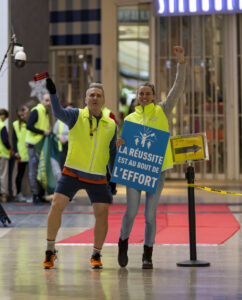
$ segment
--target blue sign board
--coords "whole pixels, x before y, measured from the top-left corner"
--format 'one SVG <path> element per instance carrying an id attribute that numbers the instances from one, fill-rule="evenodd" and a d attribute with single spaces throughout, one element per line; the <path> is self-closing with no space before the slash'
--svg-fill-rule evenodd
<path id="1" fill-rule="evenodd" d="M 116 156 L 112 174 L 111 181 L 140 190 L 146 191 L 151 193 L 155 193 L 157 188 L 158 180 L 159 179 L 168 142 L 170 133 L 165 131 L 160 130 L 134 123 L 133 122 L 125 121 L 122 133 L 122 137 L 125 141 L 125 144 L 121 146 L 117 149 L 117 154 Z"/>
<path id="2" fill-rule="evenodd" d="M 223 14 L 230 13 L 242 13 L 242 0 L 153 0 L 155 9 L 155 13 L 161 15 L 165 16 L 186 15 L 214 14 L 217 13 Z"/>

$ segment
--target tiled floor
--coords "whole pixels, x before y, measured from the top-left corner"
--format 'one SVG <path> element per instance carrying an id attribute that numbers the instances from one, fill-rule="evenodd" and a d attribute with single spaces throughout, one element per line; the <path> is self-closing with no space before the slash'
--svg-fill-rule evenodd
<path id="1" fill-rule="evenodd" d="M 141 270 L 142 245 L 129 245 L 129 263 L 127 268 L 121 269 L 117 262 L 117 246 L 104 246 L 102 260 L 105 268 L 101 271 L 91 271 L 89 262 L 92 246 L 58 246 L 58 261 L 54 270 L 42 270 L 43 255 L 45 250 L 46 220 L 49 205 L 37 206 L 26 204 L 7 203 L 3 206 L 9 213 L 12 224 L 4 229 L 0 223 L 0 300 L 36 300 L 97 299 L 124 300 L 179 299 L 197 299 L 234 300 L 242 299 L 242 235 L 241 230 L 220 246 L 197 245 L 197 259 L 210 262 L 210 267 L 177 267 L 176 263 L 189 259 L 189 245 L 155 245 L 153 258 L 154 270 Z M 85 193 L 79 193 L 73 202 L 66 209 L 74 213 L 63 213 L 63 223 L 58 235 L 58 241 L 92 227 L 94 219 Z M 231 196 L 195 190 L 196 203 L 227 203 L 238 222 L 242 225 L 242 196 Z M 187 188 L 184 182 L 167 181 L 161 200 L 164 203 L 187 203 Z M 239 183 L 230 183 L 213 182 L 215 188 L 238 192 L 242 192 L 242 188 Z M 125 198 L 124 190 L 120 187 L 113 203 L 125 203 Z M 203 184 L 212 186 L 211 181 Z M 84 210 L 91 213 L 80 214 Z"/>

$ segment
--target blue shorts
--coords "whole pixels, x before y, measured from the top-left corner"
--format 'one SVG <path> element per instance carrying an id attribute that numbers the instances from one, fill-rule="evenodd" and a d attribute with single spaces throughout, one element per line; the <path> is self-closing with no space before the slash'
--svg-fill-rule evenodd
<path id="1" fill-rule="evenodd" d="M 78 180 L 77 178 L 62 174 L 59 180 L 58 181 L 57 186 L 55 192 L 63 194 L 70 198 L 70 202 L 78 190 L 85 189 L 88 195 L 91 202 L 92 203 L 107 203 L 111 204 L 113 199 L 111 192 L 108 188 L 107 184 L 98 184 L 88 183 Z"/>

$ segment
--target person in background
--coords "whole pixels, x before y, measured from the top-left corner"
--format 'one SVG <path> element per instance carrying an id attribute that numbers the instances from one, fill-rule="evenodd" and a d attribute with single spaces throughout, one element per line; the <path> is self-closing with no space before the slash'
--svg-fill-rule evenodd
<path id="1" fill-rule="evenodd" d="M 51 132 L 50 127 L 50 119 L 49 115 L 50 103 L 50 95 L 47 93 L 45 93 L 39 104 L 32 108 L 29 117 L 27 121 L 27 128 L 26 139 L 25 141 L 27 145 L 28 150 L 29 162 L 29 179 L 32 196 L 33 202 L 35 204 L 40 204 L 45 201 L 45 191 L 39 183 L 37 179 L 38 166 L 39 162 L 39 153 L 35 150 L 34 146 L 45 136 L 49 136 Z"/>
<path id="2" fill-rule="evenodd" d="M 113 112 L 112 114 L 112 112 L 109 108 L 105 107 L 102 109 L 102 114 L 105 116 L 107 116 L 114 120 L 114 121 L 117 126 L 117 120 L 114 114 Z"/>
<path id="3" fill-rule="evenodd" d="M 126 97 L 122 96 L 120 99 L 119 113 L 120 111 L 123 115 L 123 120 L 128 114 L 129 110 L 129 106 L 127 104 Z"/>
<path id="4" fill-rule="evenodd" d="M 169 126 L 168 121 L 173 109 L 183 92 L 185 84 L 185 73 L 184 48 L 180 46 L 174 46 L 174 53 L 178 59 L 176 79 L 172 88 L 164 101 L 157 104 L 155 102 L 155 97 L 156 97 L 154 85 L 151 82 L 143 83 L 138 87 L 137 94 L 138 106 L 135 107 L 135 112 L 127 116 L 125 120 L 169 132 Z M 164 185 L 165 177 L 165 173 L 167 169 L 172 168 L 173 164 L 170 142 L 168 144 L 156 192 L 157 193 L 153 194 L 146 192 L 145 209 L 145 233 L 143 254 L 142 261 L 142 269 L 152 269 L 153 265 L 152 261 L 153 245 L 155 241 L 156 229 L 156 212 L 162 190 Z M 121 267 L 125 267 L 128 262 L 128 241 L 134 220 L 138 212 L 141 196 L 141 191 L 133 188 L 126 187 L 127 202 L 126 211 L 123 218 L 120 232 L 120 236 L 118 244 L 119 249 L 118 256 L 118 262 Z M 117 142 L 118 147 L 126 143 L 121 137 Z"/>
<path id="5" fill-rule="evenodd" d="M 136 98 L 132 99 L 129 109 L 128 114 L 128 115 L 134 112 L 135 110 L 136 102 Z"/>
<path id="6" fill-rule="evenodd" d="M 119 131 L 119 137 L 122 133 L 123 125 L 125 117 L 128 115 L 129 107 L 126 103 L 126 97 L 121 96 L 123 97 L 120 98 L 119 113 L 118 117 Z"/>
<path id="7" fill-rule="evenodd" d="M 11 146 L 10 146 L 8 134 L 6 126 L 4 123 L 5 120 L 7 120 L 9 114 L 7 110 L 5 109 L 0 109 L 0 185 L 1 199 L 0 197 L 1 202 L 7 202 L 8 200 L 9 193 L 8 184 L 9 162 L 11 150 Z"/>
<path id="8" fill-rule="evenodd" d="M 15 160 L 17 161 L 17 172 L 13 172 L 16 174 L 15 179 L 13 181 L 13 185 L 15 180 L 16 190 L 16 201 L 25 201 L 27 200 L 23 195 L 21 191 L 22 183 L 22 182 L 26 168 L 28 164 L 28 150 L 25 142 L 27 130 L 26 125 L 29 113 L 29 108 L 25 105 L 24 105 L 18 109 L 17 114 L 18 120 L 14 121 L 13 124 L 12 142 Z"/>
<path id="9" fill-rule="evenodd" d="M 60 165 L 61 169 L 63 169 L 65 160 L 66 160 L 66 156 L 68 151 L 68 133 L 69 129 L 67 125 L 63 122 L 60 120 L 56 120 L 55 125 L 54 123 L 53 133 L 56 134 L 56 135 L 58 139 L 58 147 L 60 154 Z M 71 103 L 69 103 L 63 107 L 67 109 L 72 108 L 75 106 Z"/>
<path id="10" fill-rule="evenodd" d="M 51 103 L 53 112 L 56 117 L 68 125 L 69 131 L 68 153 L 64 168 L 61 177 L 58 181 L 54 196 L 48 216 L 47 225 L 47 246 L 43 268 L 48 269 L 54 267 L 54 262 L 56 258 L 55 240 L 59 229 L 61 225 L 61 216 L 66 206 L 72 199 L 78 190 L 85 189 L 92 204 L 95 218 L 93 251 L 91 257 L 91 267 L 94 269 L 102 269 L 101 252 L 108 229 L 108 214 L 109 206 L 112 202 L 112 195 L 107 185 L 106 168 L 109 163 L 110 171 L 112 171 L 116 152 L 116 134 L 117 130 L 114 120 L 104 114 L 102 110 L 105 102 L 104 90 L 102 84 L 98 83 L 92 83 L 89 87 L 86 92 L 85 102 L 87 106 L 83 109 L 74 108 L 72 109 L 65 109 L 60 105 L 55 86 L 52 80 L 49 77 L 46 81 L 48 89 L 51 95 Z"/>

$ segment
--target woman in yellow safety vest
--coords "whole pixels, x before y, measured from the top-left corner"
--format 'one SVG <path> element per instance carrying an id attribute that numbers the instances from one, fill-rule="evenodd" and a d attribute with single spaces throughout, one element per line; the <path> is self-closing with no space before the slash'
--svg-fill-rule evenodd
<path id="1" fill-rule="evenodd" d="M 138 87 L 137 94 L 137 100 L 138 104 L 135 108 L 134 112 L 126 117 L 125 120 L 159 129 L 165 131 L 169 131 L 168 121 L 173 108 L 179 99 L 183 91 L 185 83 L 185 71 L 184 48 L 180 46 L 174 46 L 174 52 L 178 61 L 176 79 L 174 85 L 164 101 L 157 104 L 155 104 L 155 89 L 153 83 L 143 83 Z M 156 213 L 159 200 L 164 184 L 166 169 L 172 168 L 173 164 L 170 142 L 169 141 L 165 156 L 162 171 L 159 180 L 156 192 L 157 193 L 153 194 L 146 192 L 145 209 L 145 229 L 144 248 L 142 260 L 142 269 L 153 269 L 152 259 L 153 245 L 155 240 L 156 228 Z M 126 186 L 127 202 L 126 211 L 122 221 L 119 242 L 118 262 L 121 267 L 125 267 L 128 262 L 128 240 L 133 224 L 135 218 L 138 212 L 141 196 L 141 191 Z M 117 148 L 126 142 L 120 138 L 116 142 Z"/>
<path id="2" fill-rule="evenodd" d="M 28 164 L 28 150 L 26 146 L 25 140 L 27 131 L 26 127 L 26 123 L 28 118 L 29 112 L 29 108 L 25 105 L 24 105 L 17 111 L 17 115 L 18 119 L 13 122 L 13 129 L 12 140 L 14 155 L 17 160 L 18 163 L 17 168 L 17 175 L 15 181 L 17 193 L 16 200 L 19 201 L 26 201 L 26 200 L 21 191 L 22 183 L 22 182 L 26 168 Z"/>
<path id="3" fill-rule="evenodd" d="M 9 163 L 11 147 L 9 143 L 9 141 L 7 129 L 5 123 L 4 123 L 7 119 L 9 114 L 7 110 L 5 109 L 0 109 L 0 191 L 1 193 L 0 202 L 7 202 L 9 198 L 8 180 L 9 170 L 8 172 L 9 167 Z"/>

